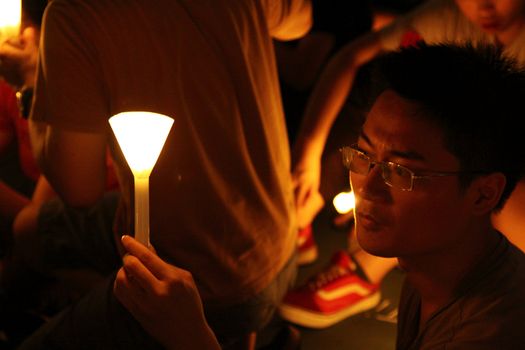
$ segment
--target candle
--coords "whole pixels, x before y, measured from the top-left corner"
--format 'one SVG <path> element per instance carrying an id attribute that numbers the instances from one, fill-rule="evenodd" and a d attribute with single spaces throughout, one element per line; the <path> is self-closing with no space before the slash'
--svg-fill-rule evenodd
<path id="1" fill-rule="evenodd" d="M 21 0 L 0 0 L 0 43 L 7 39 L 19 35 L 21 20 Z"/>
<path id="2" fill-rule="evenodd" d="M 353 192 L 349 191 L 350 192 L 341 192 L 335 196 L 333 200 L 333 204 L 336 210 L 339 214 L 346 214 L 353 210 L 355 206 L 355 198 Z"/>
<path id="3" fill-rule="evenodd" d="M 149 177 L 158 158 L 174 121 L 173 119 L 164 115 L 150 112 L 122 112 L 110 118 L 109 122 L 112 129 L 134 177 L 135 201 L 135 238 L 144 245 L 149 246 Z"/>

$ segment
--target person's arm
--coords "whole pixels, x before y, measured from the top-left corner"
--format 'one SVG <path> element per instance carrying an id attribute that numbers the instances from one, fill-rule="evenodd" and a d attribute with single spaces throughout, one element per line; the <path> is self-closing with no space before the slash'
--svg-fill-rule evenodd
<path id="1" fill-rule="evenodd" d="M 0 75 L 11 85 L 17 88 L 28 87 L 33 87 L 35 81 L 38 52 L 38 31 L 32 27 L 26 27 L 23 31 L 20 37 L 10 39 L 4 42 L 0 46 L 0 58 L 2 62 L 0 66 Z"/>
<path id="2" fill-rule="evenodd" d="M 151 336 L 168 349 L 201 349 L 206 350 L 221 349 L 213 333 L 206 322 L 200 297 L 196 286 L 190 273 L 165 262 L 154 253 L 130 236 L 122 236 L 122 243 L 128 254 L 124 256 L 123 266 L 118 272 L 114 285 L 114 293 L 117 298 Z"/>
<path id="3" fill-rule="evenodd" d="M 32 195 L 31 200 L 32 203 L 39 206 L 45 202 L 55 197 L 57 195 L 45 177 L 41 175 L 38 179 L 36 184 L 35 189 Z"/>
<path id="4" fill-rule="evenodd" d="M 105 91 L 103 90 L 95 50 L 87 38 L 89 29 L 84 21 L 90 22 L 80 14 L 81 10 L 68 2 L 52 2 L 47 6 L 41 31 L 35 90 L 29 124 L 30 137 L 35 158 L 43 174 L 56 192 L 66 204 L 72 207 L 90 207 L 102 198 L 105 189 L 106 157 L 106 147 L 109 127 L 107 123 L 108 112 Z"/>
<path id="5" fill-rule="evenodd" d="M 380 33 L 369 33 L 346 45 L 329 62 L 317 82 L 307 105 L 298 137 L 293 149 L 293 176 L 296 195 L 296 203 L 299 208 L 306 205 L 309 199 L 316 197 L 319 191 L 322 153 L 332 125 L 341 109 L 352 87 L 358 69 L 380 53 L 382 49 Z"/>
<path id="6" fill-rule="evenodd" d="M 29 198 L 28 198 L 15 190 L 0 180 L 0 216 L 12 219 L 14 219 L 19 212 L 30 202 Z"/>
<path id="7" fill-rule="evenodd" d="M 5 41 L 0 44 L 0 76 L 12 87 L 18 89 L 22 87 L 31 88 L 34 86 L 36 64 L 38 53 L 36 29 L 29 27 L 25 29 L 20 37 L 12 38 Z M 0 132 L 0 154 L 1 156 L 12 143 L 16 137 L 14 127 L 4 127 L 3 123 Z M 8 102 L 3 100 L 5 113 L 9 112 L 7 108 Z M 2 116 L 2 122 L 7 121 L 11 119 Z"/>
<path id="8" fill-rule="evenodd" d="M 52 187 L 67 204 L 73 207 L 89 207 L 96 203 L 102 196 L 105 188 L 106 170 L 106 136 L 101 134 L 76 132 L 53 127 L 44 123 L 30 120 L 29 127 L 33 150 L 36 160 Z"/>

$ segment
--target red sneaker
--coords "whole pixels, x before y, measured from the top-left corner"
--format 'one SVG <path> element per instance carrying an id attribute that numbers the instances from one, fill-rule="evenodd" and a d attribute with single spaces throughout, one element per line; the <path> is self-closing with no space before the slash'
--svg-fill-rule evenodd
<path id="1" fill-rule="evenodd" d="M 350 316 L 370 309 L 376 306 L 381 298 L 379 286 L 365 281 L 355 273 L 355 264 L 345 251 L 341 251 L 334 254 L 328 267 L 308 280 L 305 285 L 291 291 L 286 295 L 279 309 L 281 316 L 286 320 L 299 325 L 312 328 L 324 328 L 332 325 Z"/>
<path id="2" fill-rule="evenodd" d="M 318 255 L 318 249 L 315 241 L 313 236 L 312 225 L 309 225 L 299 231 L 298 234 L 297 242 L 298 256 L 297 261 L 298 265 L 303 265 L 308 264 L 313 262 L 317 259 Z"/>

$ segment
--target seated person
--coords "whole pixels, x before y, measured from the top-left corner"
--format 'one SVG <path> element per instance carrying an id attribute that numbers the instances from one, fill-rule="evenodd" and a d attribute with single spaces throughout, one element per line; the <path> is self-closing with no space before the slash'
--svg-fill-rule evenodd
<path id="1" fill-rule="evenodd" d="M 523 110 L 521 98 L 525 92 L 525 75 L 513 61 L 501 58 L 496 48 L 461 48 L 443 45 L 423 47 L 386 55 L 378 60 L 376 73 L 372 78 L 381 88 L 364 124 L 357 144 L 342 150 L 344 163 L 350 171 L 351 184 L 356 197 L 355 226 L 358 242 L 369 253 L 384 257 L 397 257 L 399 265 L 407 274 L 400 302 L 397 349 L 419 349 L 437 347 L 469 349 L 515 349 L 525 345 L 525 338 L 520 325 L 525 313 L 523 306 L 525 295 L 525 255 L 491 225 L 491 215 L 502 208 L 522 176 L 525 163 L 525 150 L 522 146 L 523 132 Z"/>
<path id="2" fill-rule="evenodd" d="M 525 0 L 496 1 L 450 0 L 429 0 L 417 8 L 398 18 L 390 25 L 377 32 L 367 34 L 345 46 L 326 67 L 310 99 L 294 154 L 298 155 L 294 169 L 298 208 L 308 207 L 308 203 L 318 201 L 315 195 L 319 193 L 320 161 L 328 133 L 348 94 L 358 92 L 360 97 L 367 94 L 353 88 L 358 81 L 356 74 L 364 64 L 382 52 L 395 50 L 401 46 L 414 45 L 421 41 L 431 44 L 446 42 L 461 44 L 468 42 L 496 44 L 502 51 L 503 55 L 517 60 L 521 64 L 525 63 Z M 379 284 L 397 263 L 394 259 L 374 257 L 358 247 L 351 257 L 345 252 L 334 254 L 331 264 L 311 280 L 323 280 L 325 275 L 334 269 L 342 269 L 346 272 L 338 279 L 322 285 L 322 289 L 350 290 L 357 286 L 363 291 L 358 299 L 347 294 L 331 302 L 336 306 L 329 312 L 315 304 L 320 289 L 299 288 L 303 293 L 288 295 L 286 303 L 295 306 L 299 306 L 307 313 L 309 318 L 314 318 L 315 327 L 326 327 L 354 314 L 374 307 L 379 301 Z M 494 226 L 520 249 L 525 251 L 525 236 L 522 231 L 525 221 L 525 181 L 520 181 L 502 210 L 493 213 L 492 218 Z M 304 324 L 305 315 L 289 314 L 290 321 Z M 352 119 L 357 120 L 361 116 L 352 114 Z M 357 266 L 358 274 L 354 273 L 353 266 Z M 361 100 L 355 98 L 353 105 Z"/>
<path id="3" fill-rule="evenodd" d="M 0 154 L 4 155 L 9 150 L 16 148 L 17 161 L 21 172 L 15 176 L 26 179 L 29 184 L 27 194 L 10 185 L 13 181 L 0 182 L 0 219 L 7 222 L 8 230 L 2 230 L 1 245 L 2 260 L 0 261 L 1 281 L 2 302 L 9 305 L 8 311 L 3 309 L 0 320 L 0 328 L 4 327 L 2 321 L 13 317 L 11 313 L 17 314 L 29 308 L 31 313 L 49 316 L 60 310 L 63 306 L 86 291 L 104 275 L 118 266 L 119 260 L 112 234 L 112 224 L 118 201 L 118 185 L 108 152 L 106 160 L 108 171 L 105 198 L 94 207 L 84 211 L 74 210 L 58 199 L 54 191 L 40 171 L 33 156 L 30 143 L 27 118 L 31 105 L 32 91 L 35 79 L 41 20 L 48 0 L 23 0 L 22 5 L 22 17 L 21 32 L 19 36 L 8 38 L 0 44 L 0 77 Z M 4 332 L 12 345 L 17 341 L 11 337 L 10 329 L 19 326 L 16 322 L 8 322 Z M 18 337 L 22 333 L 14 330 L 14 336 Z"/>

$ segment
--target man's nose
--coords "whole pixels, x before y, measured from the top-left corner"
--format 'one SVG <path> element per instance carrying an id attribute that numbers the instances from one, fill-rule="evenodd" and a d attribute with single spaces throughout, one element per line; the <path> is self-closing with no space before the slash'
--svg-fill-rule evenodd
<path id="1" fill-rule="evenodd" d="M 385 182 L 383 178 L 383 171 L 381 166 L 376 164 L 372 164 L 369 173 L 366 175 L 361 175 L 361 178 L 356 189 L 358 195 L 365 199 L 378 201 L 379 200 L 387 198 L 389 191 L 389 186 Z"/>

